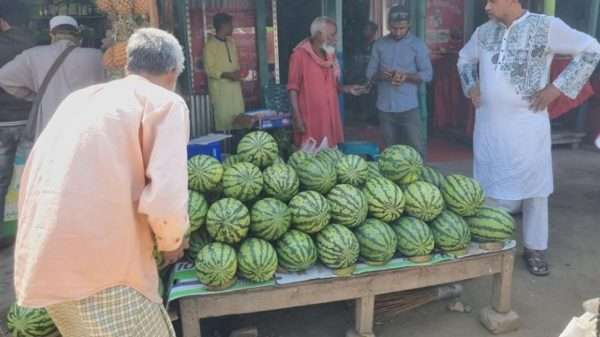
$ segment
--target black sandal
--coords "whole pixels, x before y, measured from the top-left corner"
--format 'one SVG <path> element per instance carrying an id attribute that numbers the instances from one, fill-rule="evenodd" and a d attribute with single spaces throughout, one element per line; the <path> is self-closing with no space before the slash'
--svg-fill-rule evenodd
<path id="1" fill-rule="evenodd" d="M 527 268 L 530 273 L 536 276 L 547 276 L 550 272 L 548 263 L 545 256 L 544 251 L 534 250 L 525 249 L 523 256 Z"/>

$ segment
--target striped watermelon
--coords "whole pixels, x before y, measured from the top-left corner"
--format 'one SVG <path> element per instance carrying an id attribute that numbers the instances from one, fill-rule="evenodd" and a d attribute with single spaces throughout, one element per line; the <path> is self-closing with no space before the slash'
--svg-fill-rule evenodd
<path id="1" fill-rule="evenodd" d="M 285 164 L 286 164 L 285 160 L 280 156 L 277 156 L 273 161 L 272 165 Z"/>
<path id="2" fill-rule="evenodd" d="M 475 215 L 484 204 L 485 200 L 485 195 L 483 190 L 479 183 L 473 179 L 462 175 L 451 175 L 446 177 L 441 189 L 442 194 L 448 208 L 460 215 L 466 217 Z"/>
<path id="3" fill-rule="evenodd" d="M 238 258 L 239 274 L 245 278 L 253 282 L 264 282 L 272 279 L 277 269 L 278 262 L 276 252 L 270 243 L 264 240 L 256 238 L 249 238 L 242 243 L 239 250 Z"/>
<path id="4" fill-rule="evenodd" d="M 340 160 L 344 157 L 344 155 L 341 151 L 336 148 L 327 148 L 320 150 L 316 155 L 317 159 L 321 160 L 322 161 L 327 161 L 334 165 Z"/>
<path id="5" fill-rule="evenodd" d="M 335 186 L 337 179 L 335 167 L 326 161 L 321 161 L 314 157 L 311 157 L 304 160 L 300 166 L 295 168 L 299 177 L 301 185 L 304 190 L 310 190 L 325 194 Z"/>
<path id="6" fill-rule="evenodd" d="M 420 181 L 424 181 L 432 184 L 438 188 L 441 188 L 443 183 L 445 180 L 445 176 L 435 169 L 430 167 L 423 167 L 423 168 Z"/>
<path id="7" fill-rule="evenodd" d="M 286 204 L 274 198 L 266 198 L 255 203 L 251 211 L 251 223 L 250 230 L 255 236 L 269 241 L 279 239 L 289 228 L 291 224 L 291 214 Z"/>
<path id="8" fill-rule="evenodd" d="M 317 256 L 317 249 L 313 239 L 309 235 L 297 230 L 291 230 L 285 234 L 276 242 L 276 249 L 278 257 L 279 265 L 290 272 L 298 272 L 303 271 L 311 267 L 316 262 Z"/>
<path id="9" fill-rule="evenodd" d="M 477 213 L 476 215 L 465 219 L 469 226 L 473 240 L 480 242 L 495 242 L 507 240 L 512 237 L 515 229 L 514 219 L 505 209 L 483 206 Z"/>
<path id="10" fill-rule="evenodd" d="M 37 309 L 33 309 L 22 307 L 15 303 L 10 306 L 6 323 L 10 334 L 14 337 L 45 337 L 57 333 L 57 328 L 45 309 L 41 308 Z"/>
<path id="11" fill-rule="evenodd" d="M 347 155 L 337 161 L 336 168 L 338 183 L 343 184 L 347 184 L 352 185 L 356 187 L 360 187 L 364 184 L 368 177 L 368 164 L 364 159 L 357 155 Z"/>
<path id="12" fill-rule="evenodd" d="M 332 269 L 346 269 L 354 266 L 358 258 L 360 250 L 358 240 L 352 231 L 343 225 L 331 224 L 324 229 L 317 235 L 316 242 L 319 258 L 323 264 Z"/>
<path id="13" fill-rule="evenodd" d="M 367 217 L 368 211 L 368 204 L 366 196 L 362 192 L 361 190 L 351 185 L 341 184 L 334 187 L 327 196 L 331 212 L 331 217 L 333 222 L 339 224 L 352 228 L 356 227 L 363 223 Z"/>
<path id="14" fill-rule="evenodd" d="M 195 231 L 201 227 L 205 222 L 206 220 L 206 216 L 208 209 L 208 204 L 204 196 L 201 194 L 191 190 L 189 190 L 188 199 L 188 213 L 190 224 L 189 232 Z"/>
<path id="15" fill-rule="evenodd" d="M 423 221 L 413 217 L 405 216 L 392 223 L 392 227 L 397 236 L 397 248 L 399 252 L 408 257 L 426 256 L 431 254 L 434 249 L 435 245 L 434 237 L 432 232 L 428 225 Z"/>
<path id="16" fill-rule="evenodd" d="M 383 176 L 401 185 L 407 185 L 418 180 L 421 175 L 421 171 L 423 166 L 423 161 L 419 153 L 412 147 L 404 145 L 394 145 L 384 150 L 378 161 L 380 171 Z"/>
<path id="17" fill-rule="evenodd" d="M 215 242 L 217 243 L 211 243 L 202 248 L 195 259 L 195 267 L 196 275 L 201 283 L 210 288 L 219 289 L 224 289 L 232 286 L 235 282 L 238 263 L 235 249 L 226 244 Z"/>
<path id="18" fill-rule="evenodd" d="M 293 227 L 308 234 L 312 234 L 321 231 L 324 227 L 328 225 L 330 218 L 330 207 L 327 199 L 317 192 L 311 191 L 304 191 L 293 197 L 289 204 L 290 211 L 292 215 L 292 223 Z"/>
<path id="19" fill-rule="evenodd" d="M 300 166 L 303 161 L 312 157 L 314 157 L 313 155 L 301 150 L 300 150 L 293 153 L 288 160 L 288 165 L 289 165 L 295 169 L 296 169 Z"/>
<path id="20" fill-rule="evenodd" d="M 214 189 L 222 179 L 223 173 L 223 167 L 219 161 L 212 157 L 204 155 L 197 155 L 188 160 L 188 184 L 190 189 L 201 193 L 208 192 Z"/>
<path id="21" fill-rule="evenodd" d="M 383 177 L 379 169 L 378 162 L 369 161 L 368 163 L 367 161 L 368 167 L 368 178 L 381 177 Z"/>
<path id="22" fill-rule="evenodd" d="M 250 163 L 237 163 L 225 169 L 223 177 L 223 190 L 225 197 L 234 198 L 244 202 L 252 200 L 259 196 L 263 187 L 263 175 L 258 167 Z"/>
<path id="23" fill-rule="evenodd" d="M 247 134 L 241 139 L 237 147 L 237 153 L 244 161 L 252 163 L 260 168 L 264 168 L 272 164 L 275 159 L 279 155 L 279 151 L 277 143 L 271 135 L 263 131 L 255 131 Z"/>
<path id="24" fill-rule="evenodd" d="M 192 231 L 189 241 L 189 246 L 185 253 L 186 257 L 191 260 L 194 261 L 200 250 L 213 241 L 205 228 L 202 228 L 193 232 Z"/>
<path id="25" fill-rule="evenodd" d="M 407 186 L 404 193 L 406 203 L 405 206 L 405 210 L 408 215 L 415 217 L 426 222 L 433 220 L 435 218 L 441 213 L 444 208 L 444 201 L 438 188 L 431 184 L 426 182 L 418 181 Z"/>
<path id="26" fill-rule="evenodd" d="M 298 193 L 300 183 L 296 171 L 291 166 L 284 164 L 276 164 L 264 170 L 263 174 L 264 184 L 264 191 L 267 196 L 273 197 L 282 201 L 287 202 L 295 195 Z"/>
<path id="27" fill-rule="evenodd" d="M 239 242 L 246 236 L 250 225 L 250 217 L 249 212 L 245 205 L 236 199 L 228 198 L 224 198 L 211 205 L 207 214 L 207 218 L 206 227 L 211 237 L 217 241 L 231 244 Z"/>
<path id="28" fill-rule="evenodd" d="M 235 164 L 244 162 L 240 156 L 236 154 L 232 154 L 234 155 L 229 155 L 223 162 L 223 167 L 226 168 L 231 166 Z"/>
<path id="29" fill-rule="evenodd" d="M 391 181 L 381 176 L 372 178 L 367 181 L 363 190 L 368 202 L 369 211 L 371 216 L 384 222 L 388 223 L 400 218 L 404 210 L 405 204 L 404 194 L 400 187 L 399 187 Z"/>
<path id="30" fill-rule="evenodd" d="M 447 252 L 455 252 L 463 250 L 467 248 L 471 240 L 471 234 L 468 225 L 462 217 L 449 210 L 444 210 L 435 220 L 430 223 L 430 227 L 434 235 L 436 246 Z"/>
<path id="31" fill-rule="evenodd" d="M 391 260 L 395 254 L 397 246 L 397 239 L 396 234 L 392 228 L 387 224 L 377 219 L 367 219 L 364 223 L 357 228 L 354 232 L 358 240 L 360 247 L 360 255 L 366 260 L 368 264 L 381 265 L 385 264 Z"/>

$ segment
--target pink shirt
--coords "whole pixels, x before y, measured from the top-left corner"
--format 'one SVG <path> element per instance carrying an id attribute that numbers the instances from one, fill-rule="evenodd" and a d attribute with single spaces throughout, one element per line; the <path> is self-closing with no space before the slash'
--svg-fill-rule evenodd
<path id="1" fill-rule="evenodd" d="M 15 254 L 15 286 L 19 305 L 31 307 L 46 307 L 53 304 L 82 299 L 113 286 L 126 285 L 139 291 L 152 301 L 159 302 L 157 269 L 152 255 L 154 235 L 160 250 L 167 251 L 177 249 L 189 225 L 187 213 L 187 168 L 186 147 L 189 137 L 188 109 L 181 97 L 138 76 L 133 75 L 123 79 L 79 90 L 66 98 L 36 142 L 25 167 L 20 186 L 18 230 Z"/>

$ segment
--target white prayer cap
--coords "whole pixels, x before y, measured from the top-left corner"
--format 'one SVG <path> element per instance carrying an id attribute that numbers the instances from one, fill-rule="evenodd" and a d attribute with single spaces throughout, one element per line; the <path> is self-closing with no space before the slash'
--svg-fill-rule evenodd
<path id="1" fill-rule="evenodd" d="M 69 16 L 54 16 L 50 21 L 50 29 L 51 31 L 58 26 L 64 25 L 68 25 L 72 26 L 78 30 L 79 26 L 77 22 L 73 17 Z"/>

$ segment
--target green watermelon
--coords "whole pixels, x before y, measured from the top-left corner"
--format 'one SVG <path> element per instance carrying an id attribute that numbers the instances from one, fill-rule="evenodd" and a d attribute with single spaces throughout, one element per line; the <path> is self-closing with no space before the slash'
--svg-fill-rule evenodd
<path id="1" fill-rule="evenodd" d="M 445 180 L 445 176 L 435 169 L 431 167 L 423 167 L 421 176 L 420 180 L 423 181 L 427 182 L 432 184 L 438 188 L 441 188 L 443 183 Z"/>
<path id="2" fill-rule="evenodd" d="M 364 159 L 357 155 L 347 155 L 337 161 L 336 168 L 338 183 L 343 184 L 347 184 L 352 185 L 356 187 L 361 187 L 366 181 L 368 177 L 368 164 Z"/>
<path id="3" fill-rule="evenodd" d="M 205 222 L 206 220 L 206 216 L 208 209 L 208 204 L 204 196 L 201 194 L 191 190 L 189 190 L 188 209 L 188 213 L 190 224 L 189 232 L 195 231 L 201 227 Z"/>
<path id="4" fill-rule="evenodd" d="M 368 169 L 368 178 L 381 177 L 383 177 L 379 169 L 378 162 L 369 161 L 368 163 L 367 161 Z"/>
<path id="5" fill-rule="evenodd" d="M 495 242 L 502 241 L 512 238 L 515 229 L 514 218 L 504 209 L 484 206 L 473 216 L 465 219 L 469 226 L 473 240 L 480 242 Z"/>
<path id="6" fill-rule="evenodd" d="M 444 201 L 440 192 L 434 185 L 426 182 L 418 181 L 407 186 L 404 191 L 405 201 L 405 210 L 408 215 L 415 217 L 426 222 L 430 221 L 437 217 L 442 211 L 444 208 Z"/>
<path id="7" fill-rule="evenodd" d="M 381 176 L 371 178 L 367 181 L 363 190 L 368 202 L 369 211 L 371 216 L 384 222 L 388 223 L 400 218 L 404 210 L 405 204 L 404 194 L 400 187 L 399 187 L 391 181 Z"/>
<path id="8" fill-rule="evenodd" d="M 293 197 L 289 204 L 289 208 L 292 215 L 292 223 L 293 227 L 308 234 L 312 234 L 321 231 L 324 227 L 328 225 L 330 218 L 330 207 L 327 199 L 317 192 L 311 191 L 304 191 Z"/>
<path id="9" fill-rule="evenodd" d="M 48 314 L 46 310 L 42 308 L 36 309 L 25 308 L 14 303 L 10 307 L 7 317 L 6 325 L 10 334 L 14 337 L 45 337 L 57 333 L 57 328 Z"/>
<path id="10" fill-rule="evenodd" d="M 358 240 L 352 231 L 343 225 L 331 224 L 321 231 L 317 236 L 316 241 L 319 258 L 323 264 L 332 269 L 346 269 L 354 266 L 358 258 L 360 250 Z"/>
<path id="11" fill-rule="evenodd" d="M 267 241 L 256 238 L 249 238 L 242 243 L 239 250 L 238 258 L 239 274 L 245 278 L 253 282 L 264 282 L 272 279 L 277 269 L 278 261 L 275 249 Z"/>
<path id="12" fill-rule="evenodd" d="M 204 155 L 197 155 L 188 160 L 188 184 L 190 189 L 201 193 L 208 192 L 214 189 L 222 179 L 223 173 L 223 167 L 218 160 L 212 157 Z"/>
<path id="13" fill-rule="evenodd" d="M 236 279 L 236 273 L 238 264 L 235 250 L 230 246 L 226 244 L 215 242 L 217 243 L 210 243 L 200 250 L 195 260 L 195 268 L 196 274 L 200 282 L 210 288 L 221 289 L 227 288 L 233 285 Z"/>
<path id="14" fill-rule="evenodd" d="M 186 257 L 193 261 L 196 257 L 201 249 L 213 241 L 211 239 L 206 229 L 202 228 L 193 232 L 192 231 L 189 241 L 189 246 L 185 253 Z"/>
<path id="15" fill-rule="evenodd" d="M 401 185 L 407 185 L 418 180 L 421 175 L 421 171 L 423 166 L 423 161 L 419 153 L 412 147 L 404 145 L 393 145 L 383 151 L 378 161 L 380 171 L 383 176 Z"/>
<path id="16" fill-rule="evenodd" d="M 255 131 L 247 134 L 241 139 L 237 147 L 237 154 L 245 161 L 254 164 L 260 168 L 264 168 L 272 164 L 275 159 L 279 156 L 279 151 L 277 143 L 271 135 L 263 131 Z"/>
<path id="17" fill-rule="evenodd" d="M 207 218 L 206 227 L 211 237 L 217 241 L 231 244 L 239 242 L 246 236 L 250 225 L 250 217 L 249 212 L 245 205 L 236 199 L 228 198 L 224 198 L 211 205 L 207 214 Z"/>
<path id="18" fill-rule="evenodd" d="M 276 164 L 264 170 L 263 174 L 264 184 L 264 190 L 265 194 L 285 202 L 288 202 L 292 197 L 298 193 L 299 189 L 299 179 L 295 171 L 291 166 L 284 164 Z"/>
<path id="19" fill-rule="evenodd" d="M 317 256 L 317 249 L 313 239 L 309 235 L 297 230 L 290 230 L 279 239 L 276 244 L 276 248 L 279 264 L 281 266 L 290 272 L 298 272 L 303 271 L 311 267 L 316 262 Z"/>
<path id="20" fill-rule="evenodd" d="M 445 181 L 442 185 L 441 192 L 448 208 L 460 215 L 466 217 L 475 215 L 484 204 L 485 200 L 485 195 L 483 190 L 479 183 L 473 179 L 462 175 L 451 175 L 446 177 Z"/>
<path id="21" fill-rule="evenodd" d="M 292 168 L 296 169 L 300 166 L 303 161 L 312 157 L 313 157 L 313 155 L 301 150 L 300 150 L 293 153 L 288 160 L 288 166 L 289 164 Z"/>
<path id="22" fill-rule="evenodd" d="M 241 156 L 234 154 L 233 155 L 229 155 L 223 162 L 223 167 L 226 168 L 231 166 L 235 164 L 244 162 L 241 157 Z"/>
<path id="23" fill-rule="evenodd" d="M 344 225 L 350 228 L 356 227 L 363 223 L 367 217 L 368 211 L 368 204 L 367 199 L 360 189 L 348 184 L 341 184 L 336 186 L 328 193 L 327 198 L 330 206 L 331 218 L 334 223 Z"/>
<path id="24" fill-rule="evenodd" d="M 226 197 L 234 198 L 244 202 L 252 200 L 259 196 L 263 187 L 263 176 L 259 168 L 252 164 L 248 163 L 237 163 L 225 169 L 223 177 L 223 190 Z"/>
<path id="25" fill-rule="evenodd" d="M 310 190 L 325 194 L 335 186 L 337 179 L 335 167 L 326 161 L 321 161 L 314 157 L 310 157 L 301 162 L 302 164 L 295 168 L 299 177 L 301 185 L 304 190 Z"/>
<path id="26" fill-rule="evenodd" d="M 331 164 L 336 165 L 336 163 L 344 157 L 344 155 L 341 151 L 336 148 L 327 148 L 320 150 L 316 155 L 317 159 L 321 160 L 322 161 L 329 161 Z"/>
<path id="27" fill-rule="evenodd" d="M 250 230 L 255 236 L 269 241 L 279 239 L 289 228 L 291 224 L 291 214 L 286 204 L 274 198 L 266 198 L 255 203 L 251 211 L 251 223 Z"/>
<path id="28" fill-rule="evenodd" d="M 467 248 L 471 240 L 471 235 L 468 224 L 466 223 L 464 219 L 455 213 L 449 210 L 445 210 L 434 220 L 429 224 L 434 236 L 436 245 L 441 249 L 447 252 L 454 252 L 461 251 Z"/>
<path id="29" fill-rule="evenodd" d="M 357 228 L 354 232 L 358 240 L 360 247 L 360 254 L 364 260 L 366 260 L 368 264 L 381 265 L 385 264 L 391 260 L 395 254 L 397 246 L 397 239 L 396 234 L 388 224 L 376 219 L 367 219 L 364 223 Z"/>
<path id="30" fill-rule="evenodd" d="M 285 160 L 282 157 L 278 156 L 273 160 L 272 166 L 275 165 L 282 164 L 286 164 Z"/>
<path id="31" fill-rule="evenodd" d="M 426 256 L 431 254 L 434 249 L 435 245 L 434 237 L 432 232 L 428 225 L 423 221 L 413 217 L 405 216 L 392 223 L 392 227 L 397 236 L 397 248 L 399 252 L 408 257 Z"/>

